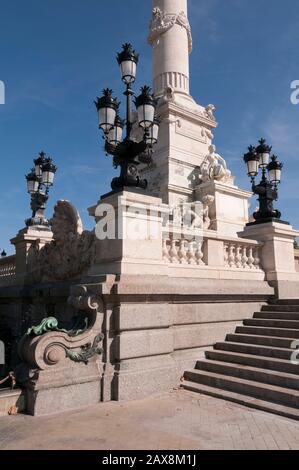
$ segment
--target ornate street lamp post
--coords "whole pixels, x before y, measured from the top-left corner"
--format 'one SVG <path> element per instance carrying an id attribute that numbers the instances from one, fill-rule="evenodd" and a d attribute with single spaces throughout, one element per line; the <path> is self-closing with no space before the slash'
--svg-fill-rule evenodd
<path id="1" fill-rule="evenodd" d="M 272 148 L 266 143 L 265 139 L 260 139 L 258 147 L 248 146 L 248 151 L 244 156 L 244 160 L 247 166 L 248 175 L 251 179 L 252 185 L 252 190 L 254 194 L 258 195 L 259 199 L 259 210 L 252 215 L 257 223 L 263 223 L 278 220 L 281 218 L 281 212 L 273 208 L 273 204 L 278 198 L 278 186 L 281 181 L 281 176 L 283 164 L 278 161 L 278 157 L 274 155 L 270 158 Z M 256 186 L 255 179 L 259 173 L 260 168 L 262 172 L 262 177 L 260 183 Z"/>
<path id="2" fill-rule="evenodd" d="M 49 227 L 49 223 L 44 214 L 49 196 L 49 189 L 54 183 L 54 179 L 57 168 L 53 163 L 52 159 L 46 156 L 46 155 L 42 150 L 37 159 L 34 160 L 34 167 L 29 174 L 26 175 L 27 185 L 27 190 L 31 197 L 31 203 L 32 217 L 26 220 L 26 226 L 40 226 Z"/>
<path id="3" fill-rule="evenodd" d="M 156 102 L 151 92 L 150 87 L 145 86 L 141 88 L 141 95 L 135 98 L 135 104 L 137 112 L 137 117 L 133 116 L 132 107 L 132 101 L 134 94 L 132 89 L 132 85 L 135 81 L 139 56 L 134 50 L 131 44 L 123 44 L 123 50 L 117 56 L 117 60 L 120 67 L 122 80 L 126 86 L 124 94 L 126 97 L 126 119 L 122 120 L 119 115 L 119 107 L 120 103 L 113 96 L 113 92 L 109 89 L 104 89 L 102 97 L 98 97 L 95 103 L 98 112 L 99 122 L 99 127 L 104 132 L 106 153 L 112 155 L 115 168 L 120 167 L 120 176 L 113 179 L 111 186 L 113 191 L 120 191 L 127 187 L 134 187 L 143 189 L 147 189 L 147 181 L 140 178 L 138 168 L 141 163 L 151 164 L 152 158 L 153 146 L 157 143 L 159 127 L 160 122 L 155 115 L 156 107 Z M 143 137 L 141 141 L 136 141 L 133 136 L 133 127 L 136 123 L 141 128 L 143 133 Z M 126 135 L 123 140 L 123 132 L 124 126 L 126 129 Z"/>

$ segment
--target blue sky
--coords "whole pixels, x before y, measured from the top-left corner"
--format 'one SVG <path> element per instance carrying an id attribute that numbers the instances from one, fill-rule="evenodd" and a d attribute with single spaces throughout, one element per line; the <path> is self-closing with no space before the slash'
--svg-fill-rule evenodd
<path id="1" fill-rule="evenodd" d="M 30 168 L 34 157 L 42 149 L 54 157 L 59 170 L 46 215 L 51 216 L 54 203 L 59 199 L 68 199 L 79 209 L 86 228 L 92 228 L 93 222 L 87 215 L 86 208 L 95 203 L 101 194 L 109 191 L 113 171 L 110 159 L 104 155 L 100 134 L 98 130 L 93 100 L 103 87 L 109 85 L 121 97 L 122 89 L 115 55 L 124 41 L 131 41 L 141 54 L 137 86 L 151 82 L 151 51 L 146 40 L 151 8 L 151 0 L 115 0 L 108 2 L 92 0 L 0 0 L 0 79 L 6 84 L 6 104 L 0 107 L 0 151 L 1 159 L 0 248 L 12 252 L 9 241 L 24 224 L 24 219 L 30 215 L 29 200 L 25 187 L 24 175 Z M 240 187 L 249 189 L 249 182 L 241 158 L 247 146 L 263 136 L 270 140 L 276 152 L 285 163 L 283 184 L 281 185 L 279 206 L 284 218 L 299 228 L 299 180 L 299 107 L 290 103 L 290 82 L 299 79 L 299 0 L 189 0 L 189 14 L 193 32 L 194 50 L 191 56 L 191 91 L 194 98 L 203 106 L 214 102 L 219 126 L 215 134 L 217 149 L 226 159 Z"/>

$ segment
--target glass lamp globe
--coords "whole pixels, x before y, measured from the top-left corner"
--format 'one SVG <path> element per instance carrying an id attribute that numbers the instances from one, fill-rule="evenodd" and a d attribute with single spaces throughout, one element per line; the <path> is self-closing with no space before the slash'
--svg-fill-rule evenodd
<path id="1" fill-rule="evenodd" d="M 136 53 L 131 44 L 127 43 L 122 46 L 123 50 L 117 56 L 117 60 L 120 67 L 121 74 L 122 80 L 127 86 L 135 82 L 137 69 L 137 65 L 139 60 L 139 55 Z"/>
<path id="2" fill-rule="evenodd" d="M 151 88 L 147 86 L 141 87 L 141 94 L 135 100 L 138 115 L 138 119 L 139 125 L 145 129 L 149 129 L 153 125 L 155 116 L 156 103 L 152 94 L 151 93 Z"/>
<path id="3" fill-rule="evenodd" d="M 116 117 L 117 112 L 119 105 L 117 101 L 112 95 L 113 91 L 109 89 L 105 89 L 101 98 L 98 97 L 95 103 L 98 113 L 99 123 L 99 127 L 104 131 L 107 135 L 114 125 Z"/>
<path id="4" fill-rule="evenodd" d="M 244 160 L 247 166 L 247 171 L 248 175 L 252 178 L 256 177 L 258 175 L 259 169 L 260 158 L 256 152 L 255 148 L 251 145 L 248 149 L 248 154 L 247 152 L 244 156 Z"/>

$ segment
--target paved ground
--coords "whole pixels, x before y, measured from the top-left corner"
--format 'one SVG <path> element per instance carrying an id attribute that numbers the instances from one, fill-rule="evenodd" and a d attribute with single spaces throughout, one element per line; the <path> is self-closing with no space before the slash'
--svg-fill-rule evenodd
<path id="1" fill-rule="evenodd" d="M 34 418 L 22 415 L 0 418 L 0 449 L 39 449 L 134 450 L 159 450 L 268 449 L 299 449 L 299 423 L 294 421 L 209 397 L 203 396 L 182 390 L 135 402 L 122 404 L 118 403 L 100 404 L 94 407 L 50 417 Z"/>

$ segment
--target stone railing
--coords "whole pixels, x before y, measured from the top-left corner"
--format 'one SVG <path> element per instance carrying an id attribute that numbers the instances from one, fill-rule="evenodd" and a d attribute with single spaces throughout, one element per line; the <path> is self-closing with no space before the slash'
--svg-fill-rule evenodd
<path id="1" fill-rule="evenodd" d="M 185 264 L 192 265 L 201 266 L 205 265 L 204 259 L 203 244 L 203 240 L 193 240 L 183 239 L 177 240 L 173 238 L 171 239 L 163 238 L 163 259 L 166 263 L 175 264 Z"/>
<path id="2" fill-rule="evenodd" d="M 225 237 L 221 238 L 215 233 L 204 231 L 202 237 L 192 236 L 190 232 L 182 235 L 175 233 L 170 234 L 165 232 L 163 239 L 163 259 L 165 263 L 173 265 L 192 265 L 195 267 L 217 267 L 226 269 L 245 270 L 262 270 L 261 253 L 262 244 L 256 241 L 239 238 L 231 239 Z M 298 255 L 298 270 L 299 268 L 299 253 Z"/>
<path id="3" fill-rule="evenodd" d="M 295 265 L 296 271 L 299 272 L 299 249 L 295 249 L 294 251 Z"/>
<path id="4" fill-rule="evenodd" d="M 12 276 L 15 276 L 16 272 L 16 257 L 17 256 L 14 255 L 3 258 L 0 259 L 0 278 L 8 278 Z"/>
<path id="5" fill-rule="evenodd" d="M 248 269 L 251 270 L 255 269 L 257 270 L 261 269 L 261 257 L 260 252 L 261 248 L 261 244 L 257 242 L 250 242 L 241 240 L 235 241 L 224 242 L 224 263 L 226 268 Z"/>

